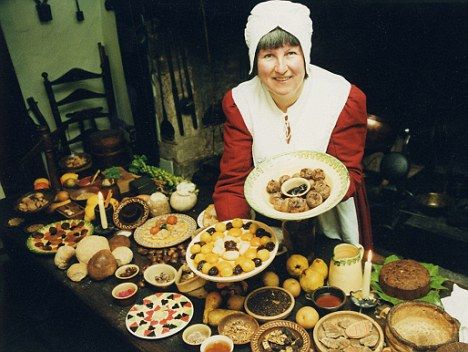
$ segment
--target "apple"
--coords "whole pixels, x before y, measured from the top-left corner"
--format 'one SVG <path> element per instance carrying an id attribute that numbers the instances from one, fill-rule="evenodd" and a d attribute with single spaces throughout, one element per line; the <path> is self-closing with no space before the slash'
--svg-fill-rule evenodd
<path id="1" fill-rule="evenodd" d="M 304 328 L 307 329 L 312 329 L 316 324 L 319 319 L 319 315 L 318 313 L 313 307 L 309 306 L 304 306 L 297 311 L 295 318 L 296 322 Z"/>

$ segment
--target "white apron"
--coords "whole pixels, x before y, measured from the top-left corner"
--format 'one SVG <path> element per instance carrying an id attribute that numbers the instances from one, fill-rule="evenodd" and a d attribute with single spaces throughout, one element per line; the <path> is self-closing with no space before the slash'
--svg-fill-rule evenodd
<path id="1" fill-rule="evenodd" d="M 351 86 L 344 78 L 311 64 L 308 71 L 310 76 L 305 80 L 302 93 L 298 100 L 284 113 L 277 107 L 268 91 L 257 77 L 242 83 L 232 90 L 233 98 L 253 139 L 252 154 L 255 165 L 276 155 L 288 152 L 303 150 L 326 152 L 332 132 L 348 98 Z M 358 221 L 353 198 L 350 198 L 327 212 L 317 217 L 322 231 L 328 237 L 342 240 L 349 243 L 359 243 Z M 287 114 L 291 128 L 291 137 L 290 144 L 286 143 L 284 118 Z"/>

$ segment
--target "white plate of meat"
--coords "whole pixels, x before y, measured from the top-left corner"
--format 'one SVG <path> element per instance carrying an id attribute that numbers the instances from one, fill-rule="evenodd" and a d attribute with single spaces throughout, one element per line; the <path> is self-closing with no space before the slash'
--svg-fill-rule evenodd
<path id="1" fill-rule="evenodd" d="M 256 211 L 270 218 L 282 220 L 301 220 L 317 216 L 333 208 L 342 200 L 348 189 L 350 181 L 348 171 L 344 164 L 329 154 L 310 151 L 298 151 L 300 152 L 287 153 L 276 156 L 261 163 L 251 171 L 245 182 L 244 191 L 247 202 Z M 296 177 L 304 179 L 310 183 L 310 190 L 302 196 L 286 195 L 281 192 L 281 186 L 288 178 Z"/>

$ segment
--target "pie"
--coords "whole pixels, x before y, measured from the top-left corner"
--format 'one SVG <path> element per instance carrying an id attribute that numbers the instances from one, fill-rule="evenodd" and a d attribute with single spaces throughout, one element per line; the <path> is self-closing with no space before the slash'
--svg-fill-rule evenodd
<path id="1" fill-rule="evenodd" d="M 190 321 L 194 312 L 193 303 L 186 297 L 179 293 L 163 292 L 159 292 L 144 298 L 142 304 L 137 304 L 132 307 L 127 314 L 126 319 L 126 326 L 129 332 L 138 337 L 146 339 L 157 339 L 170 336 L 182 330 Z"/>
<path id="2" fill-rule="evenodd" d="M 67 245 L 75 247 L 78 242 L 85 237 L 92 234 L 94 229 L 92 224 L 83 220 L 65 220 L 54 222 L 44 226 L 33 233 L 27 238 L 26 243 L 27 246 L 30 251 L 41 254 L 49 254 L 56 253 L 60 246 Z"/>
<path id="3" fill-rule="evenodd" d="M 171 247 L 184 241 L 192 235 L 196 228 L 196 223 L 194 219 L 187 215 L 181 214 L 167 214 L 155 217 L 149 220 L 135 230 L 134 237 L 135 241 L 142 246 L 150 248 L 160 248 Z M 177 221 L 168 221 L 169 219 L 173 219 L 175 216 Z"/>

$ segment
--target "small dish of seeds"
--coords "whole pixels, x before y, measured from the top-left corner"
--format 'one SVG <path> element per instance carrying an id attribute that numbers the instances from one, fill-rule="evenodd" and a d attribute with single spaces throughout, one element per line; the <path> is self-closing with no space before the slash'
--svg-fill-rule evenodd
<path id="1" fill-rule="evenodd" d="M 177 271 L 173 266 L 166 264 L 159 263 L 161 264 L 155 264 L 148 267 L 144 272 L 144 279 L 149 283 L 154 286 L 162 288 L 167 287 L 174 283 L 176 277 Z"/>
<path id="2" fill-rule="evenodd" d="M 138 265 L 134 264 L 128 264 L 120 267 L 116 270 L 115 275 L 118 278 L 123 280 L 132 278 L 136 276 L 139 272 L 139 268 Z"/>

